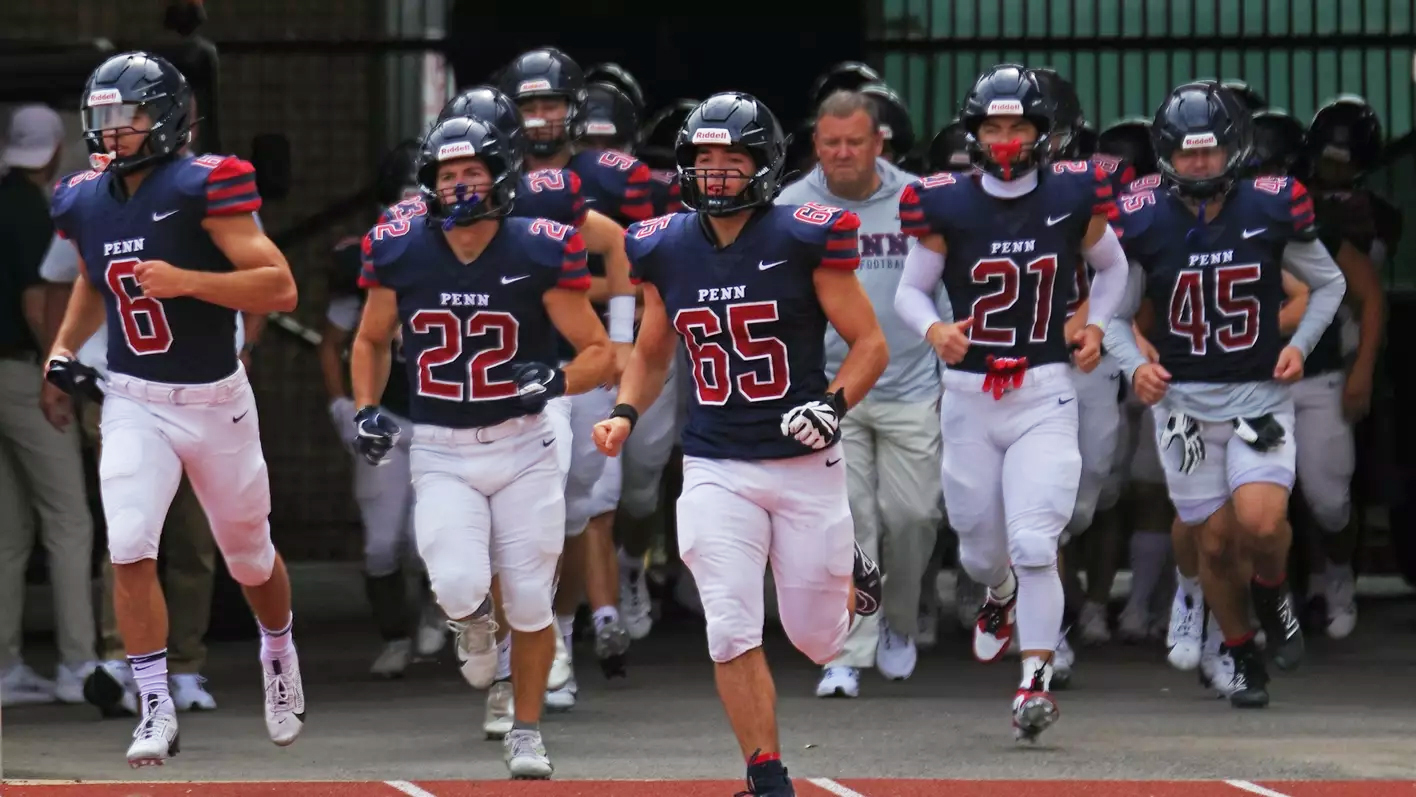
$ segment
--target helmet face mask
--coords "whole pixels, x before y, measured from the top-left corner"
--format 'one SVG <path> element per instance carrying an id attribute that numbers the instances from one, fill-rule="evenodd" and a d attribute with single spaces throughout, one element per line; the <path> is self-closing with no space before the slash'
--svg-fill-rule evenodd
<path id="1" fill-rule="evenodd" d="M 1361 97 L 1354 95 L 1342 95 L 1318 110 L 1308 128 L 1304 155 L 1312 170 L 1310 177 L 1313 187 L 1331 190 L 1350 189 L 1368 172 L 1377 167 L 1380 161 L 1383 147 L 1381 123 L 1371 106 Z"/>
<path id="2" fill-rule="evenodd" d="M 192 96 L 185 77 L 165 59 L 142 52 L 132 52 L 111 57 L 98 67 L 88 79 L 80 106 L 85 142 L 91 154 L 90 163 L 96 169 L 105 169 L 122 176 L 174 157 L 190 142 L 192 125 Z"/>
<path id="3" fill-rule="evenodd" d="M 1053 148 L 1052 137 L 1057 115 L 1056 99 L 1050 96 L 1034 73 L 1017 64 L 1004 64 L 993 67 L 980 75 L 966 98 L 960 117 L 966 133 L 966 147 L 974 168 L 1005 181 L 1012 181 L 1033 173 L 1050 161 Z"/>
<path id="4" fill-rule="evenodd" d="M 417 180 L 431 220 L 440 222 L 444 230 L 506 216 L 511 210 L 521 172 L 520 156 L 503 133 L 485 122 L 467 117 L 454 117 L 436 124 L 422 142 L 418 159 Z"/>
<path id="5" fill-rule="evenodd" d="M 677 135 L 675 155 L 680 181 L 681 202 L 686 208 L 714 216 L 727 216 L 770 204 L 777 194 L 785 162 L 787 141 L 775 117 L 765 105 L 750 95 L 727 91 L 710 97 L 691 112 Z"/>
<path id="6" fill-rule="evenodd" d="M 1171 92 L 1155 114 L 1151 134 L 1160 172 L 1173 191 L 1186 198 L 1201 201 L 1224 195 L 1230 190 L 1249 157 L 1252 146 L 1250 111 L 1238 101 L 1231 91 L 1211 83 L 1194 83 L 1180 86 Z"/>

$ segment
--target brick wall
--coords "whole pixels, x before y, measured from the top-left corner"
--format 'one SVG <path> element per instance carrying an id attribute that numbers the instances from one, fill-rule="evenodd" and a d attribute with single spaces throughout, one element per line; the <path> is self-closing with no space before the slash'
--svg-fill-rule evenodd
<path id="1" fill-rule="evenodd" d="M 249 158 L 252 138 L 261 133 L 282 133 L 292 142 L 293 182 L 289 198 L 266 204 L 261 219 L 274 234 L 357 191 L 369 181 L 382 127 L 378 89 L 382 58 L 360 55 L 223 54 L 220 62 L 221 134 L 223 149 Z M 253 368 L 273 493 L 272 521 L 277 543 L 290 558 L 356 558 L 361 548 L 357 517 L 350 490 L 350 465 L 331 429 L 314 350 L 269 328 Z M 366 38 L 379 35 L 382 3 L 378 0 L 207 0 L 209 20 L 200 33 L 215 41 Z M 0 30 L 6 38 L 73 42 L 103 37 L 124 48 L 150 46 L 176 38 L 161 29 L 164 0 L 43 0 L 39 2 L 0 2 Z M 356 215 L 286 252 L 301 288 L 301 301 L 295 317 L 302 323 L 319 329 L 325 303 L 324 272 L 328 253 L 338 238 L 356 231 L 369 220 Z"/>

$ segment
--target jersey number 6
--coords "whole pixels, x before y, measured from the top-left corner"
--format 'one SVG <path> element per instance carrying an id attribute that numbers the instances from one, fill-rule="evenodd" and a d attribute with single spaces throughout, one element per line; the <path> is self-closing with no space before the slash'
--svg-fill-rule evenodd
<path id="1" fill-rule="evenodd" d="M 451 310 L 419 310 L 408 321 L 409 328 L 414 334 L 423 335 L 437 331 L 441 338 L 440 344 L 426 348 L 417 355 L 418 374 L 416 387 L 419 395 L 449 401 L 467 401 L 472 402 L 506 399 L 516 396 L 516 383 L 510 380 L 492 381 L 489 375 L 491 369 L 512 361 L 517 353 L 519 324 L 511 314 L 502 312 L 480 311 L 471 316 L 464 325 Z M 480 337 L 491 333 L 497 334 L 496 346 L 477 349 L 467 363 L 467 380 L 446 380 L 433 377 L 432 369 L 456 362 L 464 354 L 464 337 Z"/>
<path id="2" fill-rule="evenodd" d="M 173 336 L 161 301 L 141 294 L 135 274 L 135 267 L 141 261 L 135 257 L 110 261 L 105 269 L 105 280 L 116 301 L 118 313 L 121 319 L 123 336 L 130 351 L 139 356 L 164 353 L 169 350 L 173 342 Z M 129 287 L 138 296 L 132 296 L 129 292 Z"/>
<path id="3" fill-rule="evenodd" d="M 739 395 L 749 402 L 771 401 L 787 395 L 790 384 L 788 351 L 785 343 L 778 337 L 752 334 L 751 324 L 778 321 L 777 303 L 768 301 L 728 305 L 725 309 L 728 336 L 734 351 L 743 361 L 765 361 L 766 371 L 765 377 L 759 368 L 752 368 L 745 373 L 731 374 L 729 353 L 720 344 L 706 339 L 723 334 L 724 326 L 717 312 L 705 307 L 684 309 L 677 312 L 673 320 L 675 328 L 684 340 L 691 359 L 697 398 L 701 405 L 721 406 L 727 404 L 735 385 Z"/>

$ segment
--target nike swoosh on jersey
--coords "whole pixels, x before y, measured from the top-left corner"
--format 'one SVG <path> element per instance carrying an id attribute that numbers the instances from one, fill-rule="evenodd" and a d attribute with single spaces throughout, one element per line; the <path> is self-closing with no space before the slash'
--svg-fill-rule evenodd
<path id="1" fill-rule="evenodd" d="M 530 275 L 522 275 L 515 277 L 507 277 L 503 276 L 500 283 L 504 285 L 513 283 L 527 278 Z"/>
<path id="2" fill-rule="evenodd" d="M 782 260 L 769 263 L 759 261 L 758 269 L 764 271 L 773 268 L 788 261 Z"/>
<path id="3" fill-rule="evenodd" d="M 1067 213 L 1055 218 L 1050 216 L 1046 220 L 1047 226 L 1052 226 L 1068 218 L 1073 214 Z"/>
<path id="4" fill-rule="evenodd" d="M 152 213 L 152 220 L 156 222 L 160 221 L 177 213 L 181 209 L 176 209 L 161 213 Z"/>
<path id="5" fill-rule="evenodd" d="M 1245 229 L 1242 234 L 1242 238 L 1246 240 L 1264 232 L 1268 229 L 1266 227 L 1253 230 Z"/>

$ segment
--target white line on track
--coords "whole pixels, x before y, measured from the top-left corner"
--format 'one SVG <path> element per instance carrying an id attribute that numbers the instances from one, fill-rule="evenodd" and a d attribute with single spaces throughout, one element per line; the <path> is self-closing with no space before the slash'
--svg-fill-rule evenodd
<path id="1" fill-rule="evenodd" d="M 1289 797 L 1289 795 L 1267 788 L 1246 780 L 1225 780 L 1226 784 L 1237 789 L 1264 797 Z"/>
<path id="2" fill-rule="evenodd" d="M 385 781 L 385 785 L 389 786 L 411 797 L 437 797 L 434 794 L 408 781 L 396 781 Z"/>
<path id="3" fill-rule="evenodd" d="M 867 796 L 851 789 L 829 778 L 811 778 L 807 781 L 815 786 L 840 797 L 865 797 Z"/>

